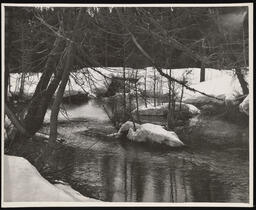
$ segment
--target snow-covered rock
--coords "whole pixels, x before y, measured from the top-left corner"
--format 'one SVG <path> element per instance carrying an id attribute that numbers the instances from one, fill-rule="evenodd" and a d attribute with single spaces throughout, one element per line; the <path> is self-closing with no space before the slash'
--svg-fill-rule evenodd
<path id="1" fill-rule="evenodd" d="M 161 105 L 155 107 L 151 105 L 146 106 L 148 107 L 142 106 L 140 106 L 139 109 L 139 115 L 143 116 L 163 116 L 167 115 L 168 111 L 168 103 L 163 103 L 165 104 Z M 175 110 L 180 110 L 181 107 L 181 112 L 188 115 L 189 116 L 193 116 L 199 114 L 200 114 L 200 110 L 198 108 L 191 104 L 182 103 L 176 102 L 175 105 Z M 137 112 L 136 108 L 135 110 L 132 111 L 132 114 L 136 114 Z"/>
<path id="2" fill-rule="evenodd" d="M 5 115 L 4 120 L 4 140 L 9 139 L 7 138 L 12 138 L 14 134 L 14 129 L 17 129 L 15 127 L 10 120 L 7 115 Z"/>
<path id="3" fill-rule="evenodd" d="M 123 135 L 127 135 L 127 134 L 129 130 L 130 129 L 134 129 L 134 124 L 135 124 L 135 127 L 136 129 L 140 127 L 141 125 L 136 123 L 133 123 L 132 121 L 128 121 L 124 123 L 123 123 L 119 129 L 117 133 L 110 134 L 107 136 L 112 137 L 118 138 L 121 137 Z"/>
<path id="4" fill-rule="evenodd" d="M 11 122 L 7 115 L 5 115 L 4 122 L 4 127 L 6 128 L 10 126 L 11 124 Z"/>
<path id="5" fill-rule="evenodd" d="M 202 95 L 202 94 L 185 89 L 184 91 L 184 95 L 183 100 L 185 103 L 194 104 L 205 104 L 212 103 L 223 104 L 226 98 L 227 103 L 230 103 L 230 101 L 235 100 L 236 96 L 243 95 L 243 92 L 240 84 L 236 76 L 234 75 L 229 75 L 227 74 L 217 78 L 199 83 L 194 85 L 191 85 L 190 87 L 205 93 L 212 96 L 222 99 L 222 101 Z"/>
<path id="6" fill-rule="evenodd" d="M 149 123 L 145 123 L 147 124 L 143 124 L 138 128 L 137 128 L 135 132 L 131 127 L 129 130 L 127 136 L 128 139 L 132 141 L 141 142 L 152 142 L 162 144 L 164 144 L 171 147 L 177 147 L 184 146 L 184 145 L 178 137 L 175 132 L 165 130 L 162 126 L 158 125 L 156 125 Z"/>
<path id="7" fill-rule="evenodd" d="M 185 103 L 181 103 L 181 110 L 182 112 L 186 112 L 188 115 L 192 116 L 200 114 L 200 110 L 196 107 L 194 105 Z M 178 109 L 179 109 L 180 104 L 178 103 L 176 103 L 177 110 Z"/>
<path id="8" fill-rule="evenodd" d="M 143 106 L 139 106 L 138 111 L 139 109 L 139 115 L 144 116 L 142 115 L 147 116 L 162 116 L 167 115 L 168 108 L 168 104 L 165 104 L 154 107 L 154 106 L 149 104 L 149 106 L 148 104 L 146 108 L 143 104 Z M 136 114 L 137 113 L 137 109 L 134 109 L 132 112 L 132 114 Z"/>
<path id="9" fill-rule="evenodd" d="M 119 130 L 118 133 L 121 134 L 128 132 L 130 128 L 134 128 L 134 123 L 135 125 L 135 127 L 136 129 L 140 127 L 141 125 L 138 124 L 131 121 L 128 121 L 123 124 L 122 125 Z"/>
<path id="10" fill-rule="evenodd" d="M 99 200 L 97 200 L 85 197 L 68 186 L 60 186 L 60 184 L 55 186 L 42 177 L 33 165 L 32 165 L 25 159 L 21 157 L 12 156 L 4 155 L 4 173 L 3 192 L 4 202 L 41 202 L 39 201 L 48 202 L 73 202 L 77 201 L 84 202 L 95 202 Z"/>
<path id="11" fill-rule="evenodd" d="M 239 108 L 240 112 L 244 112 L 245 114 L 249 115 L 249 95 L 247 95 L 247 96 L 239 106 Z"/>
<path id="12" fill-rule="evenodd" d="M 168 146 L 175 147 L 183 146 L 184 145 L 178 137 L 175 132 L 165 130 L 162 126 L 149 123 L 147 123 L 140 125 L 136 123 L 135 126 L 136 127 L 134 130 L 134 123 L 130 121 L 126 121 L 120 128 L 118 132 L 118 133 L 111 134 L 108 136 L 119 137 L 122 135 L 126 135 L 129 140 L 139 142 L 153 142 L 161 144 L 164 144 Z"/>
<path id="13" fill-rule="evenodd" d="M 4 142 L 8 137 L 7 132 L 5 126 L 4 129 Z"/>
<path id="14" fill-rule="evenodd" d="M 240 94 L 235 92 L 233 93 L 228 93 L 225 97 L 224 102 L 225 100 L 225 105 L 228 107 L 233 106 L 237 106 L 239 104 L 239 100 L 236 100 L 239 98 Z"/>

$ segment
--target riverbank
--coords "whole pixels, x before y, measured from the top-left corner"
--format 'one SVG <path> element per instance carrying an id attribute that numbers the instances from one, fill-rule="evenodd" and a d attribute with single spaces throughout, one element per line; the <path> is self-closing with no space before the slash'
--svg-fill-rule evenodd
<path id="1" fill-rule="evenodd" d="M 21 157 L 5 155 L 4 156 L 4 202 L 79 202 L 99 202 L 99 200 L 92 199 L 84 196 L 67 185 L 59 184 L 53 185 L 40 175 L 36 168 L 25 159 Z"/>
<path id="2" fill-rule="evenodd" d="M 248 202 L 248 176 L 249 172 L 248 137 L 241 135 L 248 127 L 232 123 L 212 115 L 202 119 L 192 118 L 188 126 L 177 127 L 177 133 L 179 137 L 188 147 L 177 149 L 168 149 L 142 143 L 129 142 L 125 137 L 117 140 L 106 135 L 117 132 L 104 112 L 102 106 L 94 101 L 79 106 L 70 107 L 66 110 L 70 115 L 70 120 L 62 118 L 58 126 L 59 137 L 66 140 L 59 145 L 58 149 L 47 156 L 47 138 L 35 137 L 24 142 L 18 142 L 16 146 L 17 150 L 17 155 L 25 157 L 31 164 L 35 166 L 42 176 L 52 184 L 56 184 L 60 180 L 70 185 L 74 189 L 83 195 L 104 201 L 149 202 L 197 202 L 201 201 L 210 202 Z M 40 132 L 49 133 L 49 124 L 45 123 Z"/>

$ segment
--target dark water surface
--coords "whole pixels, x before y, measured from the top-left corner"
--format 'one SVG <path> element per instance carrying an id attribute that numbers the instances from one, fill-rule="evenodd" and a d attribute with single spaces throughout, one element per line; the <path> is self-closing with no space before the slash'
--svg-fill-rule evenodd
<path id="1" fill-rule="evenodd" d="M 199 139 L 189 144 L 188 147 L 181 149 L 171 149 L 155 146 L 157 145 L 147 145 L 129 142 L 125 139 L 116 140 L 106 135 L 116 131 L 109 121 L 101 106 L 92 99 L 89 103 L 79 106 L 73 106 L 67 107 L 68 113 L 71 113 L 71 119 L 83 119 L 83 121 L 60 123 L 58 132 L 68 140 L 65 143 L 68 147 L 56 154 L 52 161 L 55 168 L 48 175 L 55 179 L 64 181 L 68 183 L 75 189 L 84 195 L 106 201 L 149 202 L 248 202 L 249 171 L 248 150 L 248 146 L 240 146 L 234 145 L 215 148 L 203 143 L 204 139 Z M 46 125 L 43 131 L 47 132 L 48 128 Z"/>

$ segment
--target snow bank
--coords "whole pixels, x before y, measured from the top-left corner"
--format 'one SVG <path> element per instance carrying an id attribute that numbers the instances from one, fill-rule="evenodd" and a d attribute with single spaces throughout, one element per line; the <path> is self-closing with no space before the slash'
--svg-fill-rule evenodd
<path id="1" fill-rule="evenodd" d="M 135 123 L 131 122 L 133 121 L 128 121 L 124 123 L 123 123 L 119 129 L 117 133 L 110 134 L 107 136 L 118 138 L 122 136 L 123 135 L 127 135 L 129 130 L 129 129 L 133 129 L 134 127 L 134 123 L 135 125 L 135 127 L 136 129 L 140 127 L 142 125 Z"/>
<path id="2" fill-rule="evenodd" d="M 122 125 L 119 130 L 118 133 L 121 134 L 128 132 L 130 128 L 134 128 L 134 124 L 136 129 L 140 127 L 142 125 L 135 123 L 131 122 L 133 121 L 128 121 L 123 124 Z"/>
<path id="3" fill-rule="evenodd" d="M 247 95 L 247 96 L 239 106 L 240 113 L 241 112 L 242 112 L 249 116 L 249 95 Z"/>
<path id="4" fill-rule="evenodd" d="M 83 95 L 86 91 L 91 96 L 95 96 L 95 94 L 93 93 L 89 84 L 85 79 L 85 75 L 89 73 L 92 73 L 95 81 L 94 83 L 97 88 L 105 88 L 105 85 L 103 81 L 103 77 L 98 75 L 100 74 L 94 72 L 90 69 L 86 69 L 86 70 L 77 71 L 76 73 L 71 73 L 73 74 L 69 77 L 69 81 L 65 89 L 64 96 L 64 97 L 76 95 L 82 93 Z M 27 96 L 31 97 L 33 94 L 39 81 L 42 74 L 43 73 L 28 73 L 25 75 L 24 90 L 24 94 Z M 20 87 L 21 83 L 21 74 L 19 73 L 14 73 L 10 74 L 10 91 L 15 94 L 18 94 L 19 92 Z M 103 72 L 102 68 L 99 70 Z M 10 95 L 10 93 L 7 94 Z"/>
<path id="5" fill-rule="evenodd" d="M 198 104 L 199 103 L 204 103 L 204 104 L 212 102 L 219 103 L 224 103 L 224 98 L 225 100 L 226 96 L 228 101 L 228 98 L 232 98 L 237 95 L 241 95 L 243 94 L 241 86 L 236 76 L 234 75 L 224 75 L 224 76 L 214 79 L 208 81 L 202 82 L 198 84 L 192 85 L 190 87 L 203 92 L 209 95 L 223 99 L 223 101 L 221 101 L 204 96 L 202 94 L 185 89 L 184 92 L 184 100 L 182 100 L 186 103 Z"/>
<path id="6" fill-rule="evenodd" d="M 171 147 L 177 147 L 184 146 L 184 145 L 180 140 L 176 134 L 175 132 L 164 130 L 160 125 L 156 125 L 149 123 L 145 123 L 147 124 L 143 124 L 135 131 L 131 128 L 129 129 L 127 137 L 129 140 L 139 142 L 152 142 L 162 144 L 164 144 Z"/>
<path id="7" fill-rule="evenodd" d="M 138 111 L 139 109 L 139 115 L 144 116 L 142 115 L 149 116 L 162 116 L 167 115 L 168 109 L 168 104 L 165 104 L 154 107 L 153 105 L 149 104 L 149 106 L 148 104 L 146 108 L 143 104 L 143 106 L 139 106 Z M 132 114 L 136 114 L 137 113 L 137 109 L 134 109 L 132 112 Z"/>
<path id="8" fill-rule="evenodd" d="M 56 187 L 43 178 L 33 165 L 32 165 L 25 159 L 21 157 L 12 156 L 4 155 L 4 202 L 38 202 L 42 201 L 47 202 L 47 201 L 58 202 L 72 202 L 76 201 L 91 202 L 96 202 L 97 200 L 85 197 L 68 186 L 61 186 L 59 183 Z"/>
<path id="9" fill-rule="evenodd" d="M 184 145 L 178 137 L 175 132 L 165 130 L 162 126 L 149 123 L 147 123 L 140 125 L 136 123 L 135 125 L 136 129 L 134 132 L 134 126 L 133 122 L 129 121 L 126 121 L 120 128 L 117 134 L 111 134 L 111 136 L 119 137 L 122 135 L 126 134 L 128 139 L 132 141 L 141 142 L 152 142 L 166 145 L 172 147 L 177 147 L 182 146 Z"/>
<path id="10" fill-rule="evenodd" d="M 65 105 L 66 113 L 64 111 L 60 111 L 58 117 L 58 121 L 61 122 L 66 122 L 70 120 L 75 120 L 94 119 L 104 121 L 108 121 L 109 119 L 107 115 L 101 107 L 99 107 L 95 101 L 90 100 L 86 105 L 87 106 L 79 106 Z M 50 121 L 51 111 L 52 110 L 48 109 L 44 118 L 44 123 L 49 123 Z"/>
<path id="11" fill-rule="evenodd" d="M 144 105 L 139 107 L 139 115 L 143 116 L 163 116 L 167 115 L 168 111 L 168 103 L 163 103 L 165 104 L 161 105 L 155 107 L 151 105 L 148 105 L 146 108 Z M 189 116 L 193 116 L 199 114 L 200 114 L 200 110 L 198 108 L 191 104 L 181 103 L 181 111 Z M 175 106 L 175 110 L 180 110 L 180 103 L 176 101 Z M 136 114 L 137 112 L 136 108 L 135 110 L 132 111 L 132 114 Z"/>
<path id="12" fill-rule="evenodd" d="M 98 90 L 107 90 L 108 82 L 109 84 L 111 79 L 105 79 L 101 74 L 108 76 L 110 78 L 113 76 L 122 77 L 123 75 L 123 67 L 106 67 L 104 68 L 98 67 L 94 68 L 85 68 L 75 72 L 72 72 L 65 90 L 64 96 L 73 95 L 85 91 L 92 95 Z M 191 84 L 195 84 L 199 83 L 200 79 L 200 68 L 185 68 L 181 69 L 172 69 L 172 76 L 180 81 L 185 74 L 186 76 L 186 80 Z M 25 76 L 25 82 L 24 91 L 25 95 L 32 96 L 42 73 L 27 73 Z M 147 74 L 147 90 L 153 92 L 154 75 L 154 71 L 157 77 L 159 77 L 159 73 L 152 67 L 147 67 L 143 69 L 138 69 L 138 78 L 144 78 Z M 10 76 L 10 90 L 14 93 L 18 93 L 20 88 L 21 82 L 21 74 L 17 73 L 11 73 Z M 207 80 L 229 74 L 229 71 L 220 71 L 215 69 L 205 68 L 205 76 L 206 80 Z M 162 80 L 162 85 L 159 89 L 161 93 L 165 94 L 168 93 L 168 83 L 167 79 L 163 77 Z M 130 68 L 126 68 L 126 78 L 130 78 L 134 77 L 135 73 L 135 69 Z M 92 86 L 87 82 L 88 74 L 93 79 L 94 85 Z M 138 84 L 138 88 L 144 88 L 144 80 L 142 79 Z M 169 72 L 169 69 L 163 69 L 164 72 Z"/>

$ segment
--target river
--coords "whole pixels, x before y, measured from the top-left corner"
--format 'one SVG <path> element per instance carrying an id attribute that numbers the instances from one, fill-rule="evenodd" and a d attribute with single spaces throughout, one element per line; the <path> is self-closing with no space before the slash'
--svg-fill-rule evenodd
<path id="1" fill-rule="evenodd" d="M 108 117 L 99 103 L 94 100 L 90 100 L 89 102 L 78 106 L 70 105 L 66 105 L 66 110 L 70 117 L 71 121 L 64 121 L 59 123 L 58 132 L 67 140 L 63 143 L 68 147 L 56 153 L 51 162 L 53 166 L 51 171 L 43 176 L 57 180 L 61 180 L 68 183 L 75 189 L 84 195 L 105 201 L 124 202 L 124 201 L 131 202 L 248 202 L 249 188 L 249 165 L 248 144 L 243 145 L 235 144 L 220 146 L 205 143 L 205 137 L 192 136 L 181 138 L 185 143 L 190 142 L 186 148 L 178 149 L 170 149 L 153 145 L 147 145 L 129 142 L 125 139 L 116 139 L 106 136 L 116 131 L 109 121 Z M 241 136 L 233 136 L 234 143 L 240 140 Z M 48 124 L 41 131 L 48 132 Z M 188 139 L 194 139 L 193 142 Z"/>

